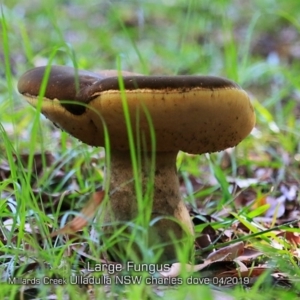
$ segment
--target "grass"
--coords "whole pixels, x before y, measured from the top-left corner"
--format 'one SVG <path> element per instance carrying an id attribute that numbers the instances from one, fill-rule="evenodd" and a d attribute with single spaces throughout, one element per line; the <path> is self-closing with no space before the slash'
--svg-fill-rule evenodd
<path id="1" fill-rule="evenodd" d="M 249 229 L 248 242 L 263 252 L 270 270 L 278 268 L 297 281 L 300 277 L 299 262 L 290 252 L 290 246 L 278 240 L 282 247 L 278 250 L 273 247 L 274 234 L 267 232 L 259 239 L 255 235 L 264 224 L 252 220 L 262 213 L 265 207 L 259 206 L 254 212 L 248 204 L 238 210 L 235 206 L 235 196 L 227 189 L 231 186 L 227 178 L 256 178 L 258 170 L 265 172 L 270 168 L 273 173 L 270 180 L 259 180 L 250 187 L 256 192 L 256 199 L 269 195 L 276 197 L 280 194 L 280 186 L 283 182 L 299 186 L 299 56 L 299 52 L 300 4 L 297 0 L 285 1 L 193 1 L 167 0 L 160 3 L 153 1 L 91 1 L 41 1 L 31 2 L 10 0 L 1 2 L 0 47 L 0 163 L 8 162 L 10 176 L 1 176 L 0 189 L 0 224 L 2 233 L 0 241 L 0 274 L 4 277 L 13 274 L 21 274 L 27 268 L 32 268 L 34 277 L 53 276 L 60 278 L 67 277 L 84 270 L 84 262 L 74 249 L 74 241 L 47 238 L 50 229 L 60 227 L 67 219 L 66 211 L 75 214 L 79 211 L 89 194 L 104 184 L 104 167 L 109 161 L 109 151 L 89 147 L 55 128 L 25 103 L 16 91 L 16 83 L 21 74 L 33 66 L 49 63 L 74 66 L 95 71 L 102 69 L 120 69 L 147 74 L 206 74 L 224 76 L 236 81 L 251 95 L 257 116 L 256 130 L 233 151 L 193 157 L 183 153 L 178 154 L 177 165 L 182 182 L 183 195 L 189 204 L 208 214 L 214 214 L 230 206 L 236 215 L 209 223 L 214 228 L 230 228 L 238 221 Z M 200 296 L 209 299 L 211 291 L 210 286 L 185 284 L 175 287 L 142 285 L 111 285 L 111 293 L 122 295 L 126 299 L 164 298 L 169 299 L 191 299 Z M 299 296 L 299 288 L 296 283 L 291 291 L 273 287 L 267 274 L 260 276 L 251 289 L 246 290 L 238 286 L 229 292 L 237 299 L 274 299 Z M 57 299 L 63 299 L 66 291 L 70 298 L 79 297 L 87 300 L 95 292 L 95 299 L 110 297 L 101 286 L 91 290 L 74 285 L 61 286 L 39 285 L 40 298 L 44 299 L 51 293 L 57 295 Z M 84 239 L 91 261 L 100 257 L 102 249 L 86 229 L 77 245 Z M 20 286 L 1 283 L 0 299 L 20 299 Z M 138 173 L 138 157 L 133 153 L 132 160 Z M 155 261 L 155 257 L 144 248 L 149 261 Z M 45 150 L 53 154 L 52 164 L 47 162 L 48 157 Z M 198 234 L 206 225 L 200 224 L 195 227 Z M 186 249 L 180 249 L 179 257 L 186 256 Z M 40 162 L 35 158 L 35 153 L 42 153 Z M 36 230 L 25 229 L 30 223 Z M 6 220 L 12 220 L 11 228 L 7 226 Z M 28 159 L 24 162 L 23 153 L 28 153 Z M 38 172 L 37 163 L 40 163 L 42 171 Z M 45 202 L 45 192 L 51 195 Z M 188 276 L 184 271 L 180 274 L 184 278 Z M 197 180 L 202 183 L 197 190 Z M 145 220 L 141 219 L 136 221 L 142 224 Z M 63 213 L 64 204 L 68 207 Z"/>

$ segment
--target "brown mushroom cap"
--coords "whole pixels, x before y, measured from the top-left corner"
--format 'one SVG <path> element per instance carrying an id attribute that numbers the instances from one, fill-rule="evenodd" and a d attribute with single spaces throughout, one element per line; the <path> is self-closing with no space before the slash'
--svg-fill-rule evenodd
<path id="1" fill-rule="evenodd" d="M 157 151 L 183 151 L 196 154 L 219 151 L 236 145 L 249 134 L 255 124 L 255 114 L 247 94 L 235 83 L 227 79 L 210 76 L 139 76 L 134 73 L 122 73 L 127 103 L 135 136 L 137 127 L 136 123 L 138 114 L 138 130 L 150 151 L 151 147 L 150 128 L 144 110 L 149 112 L 155 133 Z M 52 66 L 42 104 L 42 111 L 49 119 L 74 136 L 86 143 L 95 146 L 104 146 L 104 139 L 103 120 L 108 129 L 111 146 L 118 150 L 128 150 L 128 138 L 118 78 L 116 71 L 106 72 L 98 74 L 85 71 L 76 72 L 73 68 L 58 66 Z M 36 107 L 38 102 L 38 97 L 46 67 L 40 67 L 28 71 L 20 79 L 18 85 L 19 92 L 25 96 L 29 103 Z"/>

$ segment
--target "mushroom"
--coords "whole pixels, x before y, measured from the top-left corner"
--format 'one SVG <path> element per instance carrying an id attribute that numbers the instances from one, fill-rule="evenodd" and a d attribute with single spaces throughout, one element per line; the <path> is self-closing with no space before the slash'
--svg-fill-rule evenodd
<path id="1" fill-rule="evenodd" d="M 109 136 L 111 163 L 109 173 L 110 196 L 103 217 L 103 224 L 111 224 L 103 228 L 109 236 L 115 230 L 114 221 L 120 225 L 135 219 L 139 213 L 145 213 L 141 200 L 136 195 L 136 186 L 134 180 L 138 180 L 144 194 L 152 172 L 153 176 L 153 197 L 150 220 L 152 225 L 148 227 L 149 247 L 155 247 L 161 252 L 161 260 L 170 261 L 176 259 L 176 247 L 173 243 L 193 243 L 194 230 L 190 216 L 180 194 L 176 166 L 176 158 L 179 150 L 192 154 L 199 154 L 219 151 L 235 146 L 249 134 L 255 123 L 255 114 L 247 93 L 233 82 L 224 78 L 209 76 L 144 76 L 123 71 L 119 77 L 117 71 L 112 71 L 97 73 L 76 70 L 66 66 L 52 66 L 48 78 L 46 89 L 42 99 L 41 110 L 46 117 L 70 134 L 87 144 L 94 146 L 105 146 L 105 125 Z M 24 73 L 18 83 L 18 90 L 32 106 L 37 107 L 42 83 L 45 73 L 46 67 L 38 67 Z M 121 96 L 125 94 L 135 148 L 130 149 L 124 111 L 124 102 Z M 134 178 L 131 151 L 136 151 L 139 161 L 138 178 Z M 113 256 L 126 246 L 124 242 L 116 243 Z M 150 167 L 154 158 L 155 162 L 153 171 Z M 124 90 L 120 89 L 120 82 L 124 83 Z"/>

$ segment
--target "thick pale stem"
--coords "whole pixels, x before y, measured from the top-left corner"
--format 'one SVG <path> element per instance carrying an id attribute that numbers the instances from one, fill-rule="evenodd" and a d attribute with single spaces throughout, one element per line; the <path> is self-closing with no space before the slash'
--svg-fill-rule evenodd
<path id="1" fill-rule="evenodd" d="M 149 220 L 153 220 L 154 225 L 148 228 L 148 237 L 149 247 L 162 245 L 163 249 L 163 254 L 160 259 L 169 261 L 175 259 L 176 253 L 174 243 L 185 243 L 192 240 L 193 230 L 193 226 L 188 212 L 181 198 L 179 190 L 179 183 L 176 168 L 176 160 L 177 152 L 159 152 L 155 154 L 155 164 L 151 165 L 152 153 L 142 153 L 140 158 L 139 169 L 138 186 L 142 192 L 142 199 L 137 199 L 136 186 L 130 153 L 125 151 L 111 151 L 110 187 L 111 195 L 104 216 L 104 221 L 106 224 L 115 221 L 120 222 L 125 222 L 135 220 L 140 220 L 139 226 L 143 220 L 146 227 Z M 149 184 L 151 184 L 151 177 L 153 185 L 150 188 L 150 198 L 145 191 L 149 191 Z M 111 232 L 116 228 L 110 227 L 106 227 L 106 232 Z"/>

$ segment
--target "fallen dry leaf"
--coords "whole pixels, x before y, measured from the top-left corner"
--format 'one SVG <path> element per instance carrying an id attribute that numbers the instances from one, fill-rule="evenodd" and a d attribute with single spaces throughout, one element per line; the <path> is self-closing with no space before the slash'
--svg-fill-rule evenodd
<path id="1" fill-rule="evenodd" d="M 300 234 L 297 232 L 282 231 L 278 233 L 277 236 L 281 236 L 283 237 L 292 244 L 296 246 L 299 246 L 300 244 Z"/>
<path id="2" fill-rule="evenodd" d="M 222 248 L 221 248 L 215 251 L 208 255 L 207 259 L 209 259 L 212 261 L 219 261 L 222 257 L 224 258 L 223 261 L 232 261 L 239 256 L 243 254 L 244 250 L 244 243 L 242 242 L 238 242 Z"/>
<path id="3" fill-rule="evenodd" d="M 105 192 L 103 191 L 98 191 L 94 193 L 93 194 L 90 199 L 86 204 L 81 211 L 79 216 L 77 216 L 63 227 L 55 231 L 50 234 L 50 237 L 54 237 L 60 234 L 73 233 L 74 233 L 84 228 L 88 223 L 91 219 L 93 219 L 96 213 L 98 208 L 102 202 L 103 198 L 104 200 Z"/>

